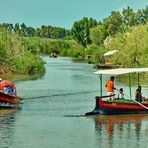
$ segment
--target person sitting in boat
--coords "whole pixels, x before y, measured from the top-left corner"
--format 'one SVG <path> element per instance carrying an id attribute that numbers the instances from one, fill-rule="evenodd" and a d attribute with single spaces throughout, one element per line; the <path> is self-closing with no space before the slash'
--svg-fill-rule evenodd
<path id="1" fill-rule="evenodd" d="M 114 86 L 114 81 L 115 77 L 113 75 L 112 77 L 111 75 L 110 80 L 107 81 L 105 86 L 107 90 L 107 95 L 110 96 L 110 101 L 113 97 L 114 98 L 113 94 L 114 96 L 114 91 L 116 88 Z"/>
<path id="2" fill-rule="evenodd" d="M 6 95 L 8 92 L 8 91 L 7 87 L 4 86 L 3 90 Z"/>
<path id="3" fill-rule="evenodd" d="M 120 88 L 118 95 L 118 99 L 124 99 L 124 97 L 123 88 Z"/>
<path id="4" fill-rule="evenodd" d="M 12 87 L 8 87 L 7 92 L 8 90 L 8 94 L 13 95 L 13 91 Z"/>
<path id="5" fill-rule="evenodd" d="M 2 78 L 0 78 L 0 91 L 2 91 L 2 87 L 1 82 L 2 82 Z"/>
<path id="6" fill-rule="evenodd" d="M 139 85 L 137 89 L 136 88 L 135 100 L 137 101 L 144 102 L 145 101 L 145 97 L 143 96 L 142 95 L 142 91 L 141 93 L 142 87 Z"/>

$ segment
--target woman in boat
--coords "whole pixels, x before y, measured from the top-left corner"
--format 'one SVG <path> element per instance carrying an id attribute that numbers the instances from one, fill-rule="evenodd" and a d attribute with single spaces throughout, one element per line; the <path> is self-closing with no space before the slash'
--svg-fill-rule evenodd
<path id="1" fill-rule="evenodd" d="M 137 89 L 136 88 L 135 100 L 137 101 L 144 102 L 145 101 L 145 97 L 143 96 L 142 95 L 142 91 L 141 93 L 142 87 L 139 85 Z"/>

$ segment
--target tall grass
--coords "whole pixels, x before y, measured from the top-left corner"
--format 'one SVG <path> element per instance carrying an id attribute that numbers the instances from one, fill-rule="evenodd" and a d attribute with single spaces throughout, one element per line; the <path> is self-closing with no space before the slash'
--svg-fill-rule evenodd
<path id="1" fill-rule="evenodd" d="M 43 62 L 39 59 L 37 55 L 33 55 L 33 53 L 32 53 L 25 48 L 22 42 L 22 39 L 17 35 L 13 33 L 11 33 L 1 28 L 0 31 L 0 61 L 1 63 L 0 70 L 1 68 L 0 73 L 3 74 L 9 72 L 17 73 L 28 74 L 43 73 L 44 71 L 44 66 Z"/>

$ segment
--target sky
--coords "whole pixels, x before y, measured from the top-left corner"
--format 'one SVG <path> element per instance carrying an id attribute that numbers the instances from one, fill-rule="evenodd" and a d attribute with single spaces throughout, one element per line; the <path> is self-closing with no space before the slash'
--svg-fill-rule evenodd
<path id="1" fill-rule="evenodd" d="M 71 28 L 74 22 L 79 20 L 83 18 L 84 17 L 91 17 L 97 20 L 97 21 L 101 21 L 105 18 L 110 15 L 111 11 L 116 11 L 116 10 L 120 11 L 128 6 L 130 6 L 134 11 L 145 8 L 148 4 L 148 0 L 0 0 L 0 23 L 24 23 L 28 26 L 37 27 L 39 27 L 43 25 L 50 25 L 59 27 L 63 27 L 69 29 Z"/>

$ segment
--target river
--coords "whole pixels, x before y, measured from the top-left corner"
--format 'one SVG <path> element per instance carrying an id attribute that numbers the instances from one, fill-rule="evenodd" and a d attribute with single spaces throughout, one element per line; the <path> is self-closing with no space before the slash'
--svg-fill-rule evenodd
<path id="1" fill-rule="evenodd" d="M 97 116 L 85 117 L 84 114 L 89 111 L 93 110 L 95 103 L 94 97 L 99 94 L 99 77 L 94 74 L 95 69 L 93 69 L 91 64 L 75 62 L 68 58 L 54 58 L 44 57 L 46 70 L 45 75 L 34 80 L 18 81 L 15 82 L 18 94 L 22 99 L 21 109 L 16 111 L 10 110 L 1 112 L 0 117 L 0 148 L 66 148 L 120 148 L 128 148 L 126 147 L 135 148 L 146 148 L 148 144 L 148 115 L 129 115 L 107 116 Z M 127 86 L 119 82 L 115 82 L 117 87 L 123 87 L 125 91 L 129 89 Z M 104 83 L 109 77 L 105 76 L 104 79 Z M 147 87 L 143 90 L 147 93 Z"/>

